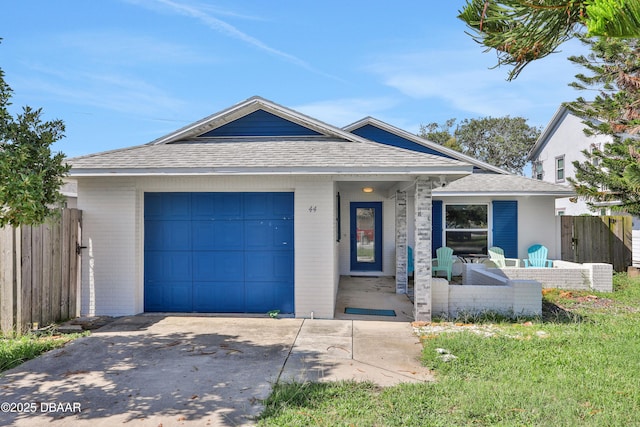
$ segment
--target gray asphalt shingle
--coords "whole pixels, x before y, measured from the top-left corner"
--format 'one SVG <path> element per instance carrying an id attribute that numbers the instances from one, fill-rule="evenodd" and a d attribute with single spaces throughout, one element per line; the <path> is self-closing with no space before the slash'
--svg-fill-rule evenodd
<path id="1" fill-rule="evenodd" d="M 307 168 L 335 169 L 342 171 L 346 168 L 399 169 L 456 168 L 472 169 L 467 163 L 423 153 L 419 153 L 375 143 L 318 138 L 304 138 L 274 140 L 268 139 L 249 139 L 226 141 L 197 141 L 152 145 L 144 145 L 68 159 L 75 172 L 84 169 L 228 169 L 275 168 L 296 170 Z"/>

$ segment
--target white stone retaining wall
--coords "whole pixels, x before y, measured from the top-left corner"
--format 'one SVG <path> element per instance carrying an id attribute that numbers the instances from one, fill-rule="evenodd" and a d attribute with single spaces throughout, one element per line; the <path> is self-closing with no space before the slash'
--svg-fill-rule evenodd
<path id="1" fill-rule="evenodd" d="M 563 261 L 553 261 L 553 268 L 506 268 L 502 269 L 492 268 L 488 268 L 487 271 L 508 279 L 520 280 L 519 279 L 535 280 L 541 283 L 543 288 L 556 288 L 570 290 L 592 290 L 604 292 L 611 292 L 613 289 L 612 279 L 613 273 L 612 265 L 603 263 L 586 263 L 582 264 Z M 486 268 L 481 264 L 469 264 L 465 265 L 466 269 Z M 473 275 L 466 274 L 463 270 L 463 283 L 468 283 L 464 281 L 464 277 L 473 278 Z M 468 284 L 482 284 L 475 281 L 473 281 Z"/>
<path id="2" fill-rule="evenodd" d="M 497 276 L 490 273 L 485 280 L 495 280 L 494 284 L 486 285 L 450 285 L 445 279 L 433 278 L 432 283 L 432 309 L 434 315 L 444 315 L 448 317 L 455 317 L 462 313 L 480 313 L 490 311 L 501 313 L 511 316 L 538 316 L 542 314 L 542 287 L 540 283 L 532 280 L 510 280 L 504 279 L 498 280 Z M 476 275 L 478 280 L 481 280 L 482 272 L 477 271 Z"/>

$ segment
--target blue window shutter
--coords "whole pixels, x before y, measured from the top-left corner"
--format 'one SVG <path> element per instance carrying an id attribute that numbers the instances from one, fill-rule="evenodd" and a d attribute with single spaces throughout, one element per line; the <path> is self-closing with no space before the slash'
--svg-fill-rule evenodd
<path id="1" fill-rule="evenodd" d="M 517 201 L 493 201 L 493 246 L 498 246 L 502 248 L 506 257 L 511 258 L 518 258 L 518 208 Z"/>
<path id="2" fill-rule="evenodd" d="M 443 231 L 443 225 L 442 210 L 443 202 L 440 200 L 432 200 L 432 257 L 436 257 L 436 250 L 443 245 L 442 239 Z"/>

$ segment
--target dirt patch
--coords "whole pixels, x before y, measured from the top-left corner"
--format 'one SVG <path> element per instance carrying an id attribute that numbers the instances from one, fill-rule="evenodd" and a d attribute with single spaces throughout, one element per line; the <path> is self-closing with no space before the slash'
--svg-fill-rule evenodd
<path id="1" fill-rule="evenodd" d="M 612 299 L 582 292 L 566 291 L 561 291 L 558 295 L 558 300 L 554 304 L 565 310 L 574 311 L 581 310 L 612 311 L 637 312 L 639 308 L 627 306 L 619 302 Z"/>

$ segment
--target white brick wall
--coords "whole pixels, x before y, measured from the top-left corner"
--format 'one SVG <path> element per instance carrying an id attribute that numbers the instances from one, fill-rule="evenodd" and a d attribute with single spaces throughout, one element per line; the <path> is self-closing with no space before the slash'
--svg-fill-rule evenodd
<path id="1" fill-rule="evenodd" d="M 581 264 L 563 261 L 553 261 L 554 268 L 521 268 L 497 269 L 488 269 L 496 274 L 503 276 L 510 279 L 535 280 L 541 283 L 543 288 L 555 288 L 571 290 L 589 290 L 591 289 L 610 293 L 613 289 L 612 282 L 613 270 L 611 264 L 597 263 L 589 263 Z"/>
<path id="2" fill-rule="evenodd" d="M 445 279 L 432 279 L 432 304 L 433 314 L 442 316 L 455 317 L 462 313 L 479 313 L 487 311 L 492 311 L 509 315 L 537 316 L 542 314 L 542 287 L 540 283 L 532 280 L 510 280 L 501 277 L 489 271 L 481 264 L 469 264 L 465 271 L 465 279 L 470 279 L 463 285 L 449 285 Z"/>
<path id="3" fill-rule="evenodd" d="M 335 195 L 333 182 L 329 180 L 323 182 L 313 181 L 301 181 L 296 184 L 295 203 L 295 305 L 296 317 L 310 317 L 312 311 L 315 318 L 333 318 L 335 307 L 335 296 L 337 289 L 335 270 L 335 220 Z"/>
<path id="4" fill-rule="evenodd" d="M 454 317 L 462 313 L 479 313 L 487 311 L 492 311 L 509 315 L 537 316 L 542 314 L 542 300 L 541 285 L 534 281 L 514 281 L 506 285 L 499 286 L 491 285 L 486 286 L 478 285 L 449 285 L 442 279 L 433 280 L 432 304 L 433 314 Z"/>
<path id="5" fill-rule="evenodd" d="M 87 247 L 82 256 L 81 315 L 95 315 L 106 314 L 115 316 L 138 313 L 142 310 L 142 302 L 137 291 L 137 263 L 140 258 L 135 249 L 137 240 L 136 225 L 136 190 L 133 182 L 129 180 L 117 179 L 110 180 L 114 184 L 106 187 L 104 181 L 92 179 L 79 180 L 78 191 L 78 208 L 83 210 L 83 245 Z"/>
<path id="6" fill-rule="evenodd" d="M 335 184 L 330 177 L 249 177 L 193 177 L 167 176 L 166 177 L 110 178 L 78 178 L 78 208 L 83 210 L 83 244 L 89 248 L 83 252 L 82 315 L 129 315 L 143 312 L 144 272 L 144 217 L 143 194 L 149 191 L 294 191 L 295 215 L 294 223 L 295 237 L 295 308 L 297 317 L 309 317 L 312 310 L 315 317 L 333 318 L 339 276 L 336 264 L 338 247 L 335 241 Z M 316 211 L 308 211 L 312 205 Z"/>

